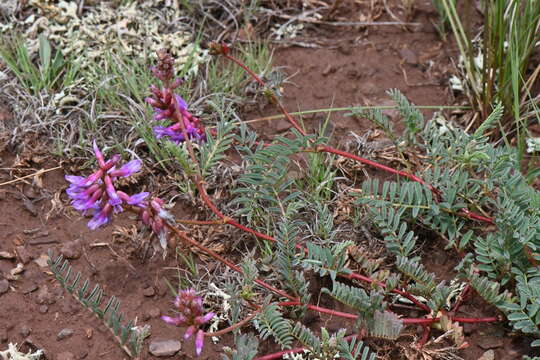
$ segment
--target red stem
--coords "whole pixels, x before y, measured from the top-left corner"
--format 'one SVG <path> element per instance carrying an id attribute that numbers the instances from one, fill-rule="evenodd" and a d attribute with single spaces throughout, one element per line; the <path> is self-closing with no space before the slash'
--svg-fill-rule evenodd
<path id="1" fill-rule="evenodd" d="M 353 154 L 324 145 L 317 146 L 317 151 L 331 153 L 351 159 L 372 167 L 410 179 L 424 185 L 429 188 L 434 195 L 436 202 L 440 201 L 440 191 L 434 187 L 415 175 L 407 172 L 398 170 L 378 163 L 358 156 Z M 263 87 L 267 86 L 266 82 L 264 81 L 240 60 L 230 55 L 228 46 L 225 51 L 221 51 L 220 54 L 236 64 L 246 71 L 249 75 Z M 457 213 L 460 216 L 494 225 L 493 218 L 483 216 L 470 211 L 468 209 L 464 209 Z M 302 135 L 306 135 L 306 132 L 302 129 L 273 93 L 273 100 L 287 119 Z M 216 45 L 223 47 L 223 45 Z"/>

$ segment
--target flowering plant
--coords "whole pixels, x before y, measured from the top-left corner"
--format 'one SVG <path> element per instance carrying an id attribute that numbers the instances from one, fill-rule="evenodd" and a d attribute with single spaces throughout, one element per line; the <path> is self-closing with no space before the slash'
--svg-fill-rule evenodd
<path id="1" fill-rule="evenodd" d="M 184 334 L 184 339 L 188 340 L 196 332 L 195 339 L 196 354 L 200 355 L 202 351 L 204 338 L 204 331 L 199 327 L 211 320 L 216 315 L 212 312 L 204 314 L 202 297 L 196 295 L 195 289 L 180 290 L 174 302 L 175 307 L 178 309 L 178 315 L 174 317 L 164 316 L 160 318 L 169 324 L 177 326 L 185 326 L 187 328 Z"/>

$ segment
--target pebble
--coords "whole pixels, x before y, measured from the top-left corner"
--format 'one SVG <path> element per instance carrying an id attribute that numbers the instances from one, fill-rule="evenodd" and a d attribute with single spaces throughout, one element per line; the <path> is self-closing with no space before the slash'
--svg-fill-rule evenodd
<path id="1" fill-rule="evenodd" d="M 23 286 L 21 290 L 23 294 L 28 294 L 38 289 L 38 286 L 33 282 L 31 282 Z"/>
<path id="2" fill-rule="evenodd" d="M 155 295 L 155 289 L 151 286 L 146 288 L 143 291 L 143 295 L 147 297 L 151 297 Z"/>
<path id="3" fill-rule="evenodd" d="M 274 122 L 275 126 L 275 128 L 278 133 L 286 131 L 291 128 L 292 124 L 291 126 L 290 122 L 284 119 L 279 119 Z"/>
<path id="4" fill-rule="evenodd" d="M 500 347 L 502 347 L 504 344 L 502 339 L 490 336 L 485 336 L 487 337 L 482 337 L 478 342 L 478 346 L 483 349 L 485 350 L 492 349 Z"/>
<path id="5" fill-rule="evenodd" d="M 85 332 L 87 339 L 91 339 L 93 335 L 93 329 L 91 328 L 87 328 L 86 327 Z"/>
<path id="6" fill-rule="evenodd" d="M 88 355 L 88 351 L 84 350 L 80 352 L 78 358 L 79 359 L 85 359 Z"/>
<path id="7" fill-rule="evenodd" d="M 15 255 L 12 254 L 12 253 L 5 251 L 0 251 L 0 259 L 6 259 L 11 260 L 15 259 Z"/>
<path id="8" fill-rule="evenodd" d="M 400 50 L 400 55 L 405 62 L 406 63 L 410 65 L 418 65 L 418 57 L 415 52 L 408 48 L 404 48 Z"/>
<path id="9" fill-rule="evenodd" d="M 485 352 L 478 360 L 495 360 L 495 354 L 493 350 L 489 350 Z"/>
<path id="10" fill-rule="evenodd" d="M 8 280 L 2 279 L 4 280 L 0 280 L 0 295 L 4 294 L 5 293 L 9 290 L 9 284 Z"/>
<path id="11" fill-rule="evenodd" d="M 175 354 L 181 350 L 181 342 L 176 340 L 155 340 L 150 343 L 149 348 L 149 353 L 157 357 L 164 357 L 171 356 Z"/>
<path id="12" fill-rule="evenodd" d="M 148 311 L 148 315 L 152 318 L 156 318 L 160 316 L 161 312 L 161 310 L 159 308 L 155 307 L 153 308 L 152 308 Z"/>
<path id="13" fill-rule="evenodd" d="M 337 50 L 342 54 L 345 55 L 351 55 L 352 53 L 352 48 L 349 46 L 343 45 L 338 46 Z"/>
<path id="14" fill-rule="evenodd" d="M 41 268 L 44 268 L 48 266 L 48 264 L 47 262 L 49 258 L 48 255 L 43 254 L 33 261 Z"/>
<path id="15" fill-rule="evenodd" d="M 63 352 L 59 354 L 55 357 L 55 360 L 74 360 L 76 359 L 74 355 L 75 354 L 73 354 L 69 352 Z"/>
<path id="16" fill-rule="evenodd" d="M 45 237 L 47 238 L 33 239 L 28 241 L 28 244 L 33 245 L 44 245 L 49 244 L 58 243 L 58 241 L 57 239 L 49 238 Z"/>
<path id="17" fill-rule="evenodd" d="M 23 264 L 27 264 L 30 262 L 31 258 L 31 256 L 27 249 L 23 246 L 17 246 L 15 249 L 15 251 L 18 257 Z"/>
<path id="18" fill-rule="evenodd" d="M 323 70 L 322 74 L 323 76 L 327 76 L 329 74 L 334 73 L 337 69 L 332 64 L 328 64 L 324 70 Z"/>
<path id="19" fill-rule="evenodd" d="M 40 310 L 38 311 L 42 314 L 44 314 L 48 312 L 48 306 L 46 305 L 41 305 L 38 310 Z"/>
<path id="20" fill-rule="evenodd" d="M 79 241 L 71 241 L 66 243 L 61 247 L 60 251 L 63 256 L 68 259 L 78 259 L 81 255 L 81 245 Z"/>
<path id="21" fill-rule="evenodd" d="M 65 328 L 64 327 L 57 335 L 57 340 L 60 341 L 69 337 L 73 335 L 74 331 L 73 329 Z"/>
<path id="22" fill-rule="evenodd" d="M 49 291 L 47 285 L 43 285 L 39 290 L 37 293 L 36 298 L 36 303 L 39 305 L 47 304 L 50 305 L 54 303 L 55 302 L 54 297 Z"/>
<path id="23" fill-rule="evenodd" d="M 22 325 L 21 327 L 20 334 L 24 337 L 26 337 L 30 335 L 31 331 L 31 329 L 26 325 Z"/>

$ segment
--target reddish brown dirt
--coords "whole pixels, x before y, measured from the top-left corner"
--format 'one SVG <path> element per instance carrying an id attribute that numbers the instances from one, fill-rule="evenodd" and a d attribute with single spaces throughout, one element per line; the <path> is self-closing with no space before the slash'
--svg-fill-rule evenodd
<path id="1" fill-rule="evenodd" d="M 61 169 L 44 176 L 43 190 L 24 183 L 0 187 L 0 251 L 14 252 L 17 246 L 24 247 L 30 259 L 19 279 L 10 281 L 10 290 L 0 296 L 0 349 L 10 342 L 22 344 L 25 350 L 34 346 L 46 349 L 47 359 L 56 359 L 61 352 L 70 352 L 78 359 L 127 359 L 126 355 L 118 347 L 102 324 L 59 287 L 44 267 L 40 267 L 31 259 L 37 259 L 51 248 L 57 253 L 68 243 L 79 240 L 84 250 L 71 263 L 94 283 L 102 284 L 107 295 L 117 295 L 122 301 L 122 310 L 128 318 L 138 318 L 138 324 L 151 324 L 152 338 L 181 338 L 181 330 L 166 325 L 155 315 L 170 313 L 172 296 L 163 283 L 164 267 L 177 267 L 177 262 L 169 257 L 165 261 L 158 257 L 144 263 L 126 256 L 131 244 L 112 242 L 111 227 L 92 232 L 86 228 L 86 220 L 74 215 L 56 214 L 47 219 L 46 215 L 51 207 L 50 197 L 38 201 L 41 191 L 51 196 L 66 187 Z M 277 48 L 275 54 L 276 65 L 285 67 L 287 73 L 296 75 L 284 89 L 284 103 L 291 112 L 332 106 L 371 105 L 391 105 L 385 91 L 390 88 L 398 88 L 413 102 L 419 105 L 443 105 L 452 103 L 452 98 L 446 87 L 449 58 L 455 51 L 439 39 L 430 21 L 434 16 L 433 10 L 423 2 L 410 20 L 423 24 L 419 27 L 407 29 L 396 27 L 375 27 L 367 29 L 315 27 L 303 41 L 321 40 L 333 48 L 313 49 L 295 47 Z M 506 328 L 496 325 L 465 326 L 466 340 L 471 346 L 459 354 L 466 359 L 478 359 L 488 347 L 494 347 L 496 359 L 516 359 L 527 352 L 528 339 L 517 336 L 509 336 Z M 372 127 L 369 123 L 336 113 L 330 116 L 334 129 L 334 142 L 340 144 L 350 130 L 361 134 Z M 431 250 L 435 255 L 426 266 L 444 279 L 458 260 L 447 258 L 447 253 L 434 246 Z M 462 306 L 459 314 L 470 316 L 491 316 L 494 312 L 474 297 Z M 290 127 L 284 120 L 256 123 L 253 127 L 268 137 Z M 221 344 L 214 345 L 207 341 L 201 359 L 218 359 L 222 345 L 229 343 L 226 338 Z M 0 259 L 0 280 L 20 261 Z M 246 118 L 276 114 L 275 107 L 267 105 L 256 111 L 252 111 Z M 314 130 L 324 118 L 324 113 L 305 117 L 307 127 Z M 189 359 L 193 357 L 192 341 L 184 342 L 180 358 Z M 3 151 L 0 166 L 7 169 L 12 166 L 13 156 Z M 64 328 L 74 329 L 72 337 L 58 341 L 55 336 Z M 11 179 L 9 171 L 0 170 L 0 183 Z M 146 297 L 142 292 L 152 286 L 156 294 Z M 39 303 L 45 288 L 50 295 L 45 303 Z M 102 246 L 92 247 L 95 243 L 110 243 L 114 251 Z M 124 215 L 116 225 L 129 224 L 129 219 Z M 342 14 L 348 10 L 359 10 L 353 5 L 349 8 L 337 9 Z M 21 193 L 33 201 L 33 206 L 28 205 Z M 380 21 L 392 21 L 386 15 Z M 334 324 L 321 321 L 320 326 Z M 433 111 L 423 111 L 428 117 Z M 389 115 L 395 116 L 395 112 L 387 111 Z"/>
<path id="2" fill-rule="evenodd" d="M 25 344 L 22 349 L 27 349 L 32 344 L 46 351 L 46 359 L 56 359 L 61 352 L 70 352 L 78 359 L 124 359 L 128 358 L 112 339 L 107 329 L 54 281 L 46 268 L 38 266 L 33 260 L 45 255 L 50 248 L 58 255 L 65 244 L 80 241 L 81 249 L 75 259 L 70 260 L 75 270 L 79 271 L 94 284 L 102 285 L 107 296 L 115 295 L 122 301 L 121 308 L 129 320 L 137 318 L 140 325 L 149 324 L 153 338 L 175 339 L 181 337 L 181 329 L 166 325 L 159 319 L 159 315 L 171 314 L 173 296 L 162 280 L 167 275 L 172 281 L 176 272 L 164 269 L 177 267 L 177 261 L 170 256 L 164 261 L 159 254 L 150 261 L 142 263 L 137 259 L 129 258 L 126 253 L 132 245 L 128 243 L 114 243 L 111 234 L 111 227 L 91 232 L 86 226 L 87 220 L 77 216 L 54 215 L 46 220 L 46 215 L 51 207 L 50 199 L 31 198 L 33 205 L 25 205 L 20 193 L 36 195 L 43 192 L 34 186 L 19 183 L 17 186 L 5 186 L 0 189 L 0 250 L 14 253 L 17 246 L 24 248 L 29 260 L 24 266 L 24 270 L 19 279 L 10 282 L 10 290 L 0 296 L 0 306 L 2 313 L 0 324 L 0 348 L 6 347 L 6 342 Z M 45 193 L 53 194 L 66 188 L 63 178 L 63 170 L 44 175 L 43 187 Z M 0 278 L 5 277 L 22 259 L 15 260 L 0 259 Z M 215 347 L 208 340 L 201 359 L 212 359 L 223 343 Z M 183 343 L 182 358 L 189 359 L 194 353 L 191 341 Z M 74 329 L 74 335 L 60 341 L 56 339 L 58 333 L 65 328 Z M 120 226 L 132 223 L 126 216 L 121 216 L 115 224 Z M 2 157 L 2 166 L 11 167 L 5 152 Z M 153 287 L 154 296 L 143 296 L 144 290 Z M 92 247 L 92 244 L 111 244 L 113 251 L 105 246 Z M 6 173 L 2 172 L 0 183 L 9 179 Z"/>
<path id="3" fill-rule="evenodd" d="M 450 55 L 455 54 L 455 50 L 439 38 L 430 22 L 434 15 L 432 9 L 420 7 L 413 21 L 423 25 L 406 28 L 395 26 L 387 26 L 356 29 L 325 28 L 318 25 L 313 31 L 312 37 L 300 40 L 307 44 L 325 44 L 325 48 L 315 48 L 293 47 L 279 48 L 274 52 L 275 64 L 291 76 L 290 83 L 284 86 L 283 103 L 290 112 L 321 108 L 375 105 L 395 105 L 386 93 L 389 89 L 396 88 L 405 94 L 409 100 L 417 105 L 450 105 L 454 100 L 448 89 Z M 361 134 L 372 127 L 367 120 L 344 116 L 343 112 L 333 113 L 330 117 L 335 136 L 338 140 L 352 131 Z M 305 125 L 310 129 L 317 129 L 320 123 L 326 119 L 327 113 L 304 116 Z M 278 133 L 290 127 L 286 119 L 271 120 L 270 124 Z M 279 113 L 273 105 L 269 104 L 250 116 L 254 117 Z M 262 133 L 268 133 L 268 123 L 263 123 L 253 126 Z M 396 111 L 384 111 L 396 120 Z M 434 111 L 423 111 L 428 118 Z M 392 21 L 384 16 L 380 21 Z"/>

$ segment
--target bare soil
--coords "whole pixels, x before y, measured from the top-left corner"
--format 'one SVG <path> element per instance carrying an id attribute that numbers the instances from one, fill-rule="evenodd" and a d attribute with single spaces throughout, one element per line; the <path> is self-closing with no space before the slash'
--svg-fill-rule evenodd
<path id="1" fill-rule="evenodd" d="M 143 263 L 132 256 L 133 243 L 112 240 L 112 227 L 91 232 L 86 226 L 86 220 L 71 212 L 52 210 L 54 197 L 68 187 L 63 179 L 64 169 L 44 174 L 41 186 L 32 179 L 0 187 L 0 250 L 17 255 L 16 259 L 0 259 L 0 279 L 9 278 L 9 291 L 0 295 L 0 348 L 10 342 L 23 344 L 23 349 L 41 348 L 46 351 L 46 359 L 65 359 L 65 352 L 71 353 L 74 359 L 128 359 L 99 321 L 82 307 L 53 280 L 47 268 L 35 263 L 50 250 L 70 256 L 72 265 L 94 284 L 101 283 L 107 295 L 115 295 L 122 300 L 121 309 L 129 319 L 138 318 L 138 324 L 151 324 L 151 338 L 180 339 L 182 330 L 162 323 L 158 316 L 169 313 L 173 297 L 161 278 L 172 275 L 163 269 L 177 267 L 177 261 L 170 256 L 164 260 L 158 256 Z M 447 85 L 451 60 L 456 53 L 455 48 L 440 39 L 431 22 L 436 16 L 428 1 L 420 1 L 410 21 L 422 24 L 411 27 L 386 26 L 365 28 L 312 26 L 304 43 L 323 44 L 322 48 L 290 47 L 275 47 L 275 64 L 283 67 L 288 74 L 296 74 L 283 89 L 285 106 L 291 111 L 357 105 L 391 105 L 385 90 L 398 87 L 416 105 L 445 105 L 455 103 Z M 524 354 L 532 353 L 528 347 L 529 339 L 511 334 L 503 325 L 477 324 L 471 326 L 465 325 L 466 341 L 471 345 L 458 354 L 465 359 L 479 359 L 487 349 L 495 350 L 495 359 L 517 359 Z M 37 169 L 54 167 L 54 162 L 34 163 L 30 159 L 23 170 L 13 171 L 18 159 L 14 153 L 6 150 L 0 153 L 0 183 L 31 173 Z M 372 128 L 369 123 L 334 112 L 331 117 L 334 131 L 333 141 L 341 145 L 351 130 L 361 135 Z M 444 279 L 458 261 L 434 243 L 425 247 L 428 268 Z M 459 314 L 475 317 L 494 315 L 494 311 L 474 295 L 461 306 Z M 253 128 L 269 138 L 290 128 L 286 120 L 274 120 L 269 122 L 254 123 Z M 207 340 L 201 359 L 219 359 L 222 345 L 230 345 L 230 337 L 224 337 L 223 341 L 215 345 Z M 277 114 L 273 106 L 264 104 L 248 112 L 246 119 Z M 327 115 L 317 114 L 303 118 L 307 127 L 315 130 Z M 342 16 L 362 10 L 353 3 L 345 2 L 345 6 L 337 9 L 337 14 Z M 178 358 L 187 359 L 194 358 L 192 341 L 186 341 Z M 16 278 L 10 278 L 9 273 L 20 262 L 25 270 Z M 56 335 L 65 328 L 74 330 L 74 334 L 60 341 Z M 124 215 L 115 225 L 128 225 L 132 222 Z M 396 14 L 401 14 L 398 6 L 390 2 Z M 402 346 L 413 346 L 410 336 Z M 393 21 L 386 14 L 379 21 Z M 394 359 L 406 359 L 396 351 Z M 188 216 L 182 209 L 176 209 L 177 214 Z M 4 110 L 0 118 L 9 117 L 9 113 Z M 395 111 L 386 112 L 397 120 Z M 320 323 L 327 326 L 332 323 L 325 320 Z M 144 358 L 153 358 L 144 350 Z M 433 111 L 423 111 L 428 118 Z M 60 198 L 67 205 L 66 198 L 63 194 Z M 205 268 L 212 265 L 201 263 Z"/>

